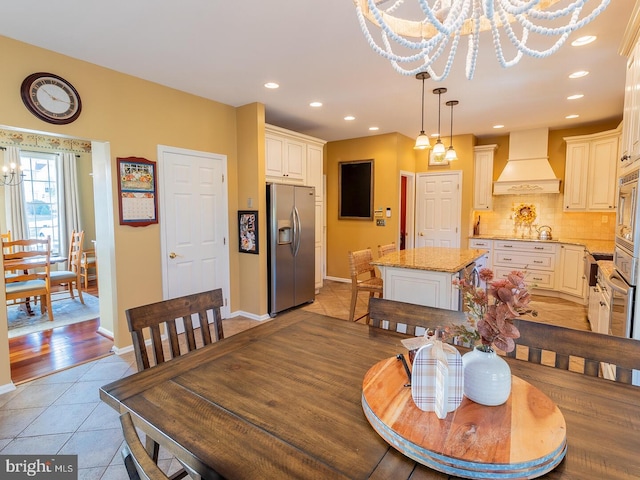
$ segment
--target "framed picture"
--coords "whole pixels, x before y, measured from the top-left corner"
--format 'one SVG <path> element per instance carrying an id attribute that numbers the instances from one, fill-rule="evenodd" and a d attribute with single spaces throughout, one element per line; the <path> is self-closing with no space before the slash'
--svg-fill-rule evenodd
<path id="1" fill-rule="evenodd" d="M 374 180 L 373 159 L 368 160 L 339 162 L 339 219 L 373 220 L 373 204 Z"/>
<path id="2" fill-rule="evenodd" d="M 259 252 L 258 237 L 258 212 L 249 210 L 240 210 L 238 214 L 239 244 L 239 252 L 245 253 L 258 254 Z"/>
<path id="3" fill-rule="evenodd" d="M 432 148 L 429 154 L 429 165 L 449 165 L 449 161 L 445 159 L 446 152 L 440 155 L 435 155 L 433 150 Z"/>
<path id="4" fill-rule="evenodd" d="M 125 225 L 137 227 L 158 223 L 157 190 L 157 178 L 156 163 L 139 157 L 127 157 L 125 158 L 117 158 L 119 207 L 120 225 Z"/>

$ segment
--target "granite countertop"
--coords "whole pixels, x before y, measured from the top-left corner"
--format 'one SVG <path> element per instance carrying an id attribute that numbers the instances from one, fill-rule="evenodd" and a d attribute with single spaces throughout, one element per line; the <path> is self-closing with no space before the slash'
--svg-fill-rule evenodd
<path id="1" fill-rule="evenodd" d="M 437 247 L 423 247 L 415 249 L 402 250 L 385 255 L 373 261 L 372 265 L 431 271 L 451 273 L 456 273 L 488 252 L 480 249 L 468 249 Z"/>
<path id="2" fill-rule="evenodd" d="M 615 265 L 613 261 L 603 260 L 599 260 L 601 261 L 597 261 L 598 268 L 602 270 L 605 277 L 609 277 L 615 270 Z"/>
<path id="3" fill-rule="evenodd" d="M 549 243 L 560 243 L 578 245 L 584 246 L 590 254 L 614 254 L 615 242 L 612 240 L 580 239 L 572 238 L 554 238 L 551 240 L 540 240 L 534 237 L 521 237 L 498 235 L 490 235 L 485 234 L 468 237 L 472 239 L 503 240 L 516 241 L 538 242 Z"/>

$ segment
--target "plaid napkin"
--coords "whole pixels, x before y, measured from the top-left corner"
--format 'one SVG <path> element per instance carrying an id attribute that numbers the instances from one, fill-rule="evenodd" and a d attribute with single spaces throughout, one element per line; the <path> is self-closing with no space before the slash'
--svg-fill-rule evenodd
<path id="1" fill-rule="evenodd" d="M 435 411 L 439 419 L 445 418 L 447 413 L 456 409 L 462 401 L 463 395 L 463 367 L 461 357 L 457 349 L 438 340 L 431 340 L 417 351 L 413 363 L 411 381 L 413 399 L 417 407 L 424 411 Z"/>

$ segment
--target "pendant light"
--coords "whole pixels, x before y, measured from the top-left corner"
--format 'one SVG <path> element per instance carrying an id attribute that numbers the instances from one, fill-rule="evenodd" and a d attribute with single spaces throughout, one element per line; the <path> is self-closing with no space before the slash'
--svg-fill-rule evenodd
<path id="1" fill-rule="evenodd" d="M 430 78 L 430 74 L 426 72 L 421 72 L 416 74 L 416 78 L 422 81 L 422 102 L 421 109 L 422 107 L 421 126 L 421 130 L 419 136 L 417 137 L 414 149 L 426 149 L 430 147 L 429 137 L 425 134 L 424 129 L 424 80 Z"/>
<path id="2" fill-rule="evenodd" d="M 444 88 L 437 88 L 433 90 L 433 93 L 438 95 L 438 136 L 436 144 L 434 145 L 433 152 L 434 156 L 441 157 L 445 155 L 446 150 L 444 145 L 442 144 L 440 136 L 440 131 L 441 109 L 441 94 L 446 93 L 448 89 Z"/>
<path id="3" fill-rule="evenodd" d="M 451 107 L 451 113 L 450 136 L 450 145 L 446 153 L 445 158 L 446 161 L 453 161 L 458 160 L 457 154 L 454 149 L 452 143 L 452 138 L 453 116 L 453 107 L 460 102 L 456 100 L 446 101 L 446 105 Z"/>

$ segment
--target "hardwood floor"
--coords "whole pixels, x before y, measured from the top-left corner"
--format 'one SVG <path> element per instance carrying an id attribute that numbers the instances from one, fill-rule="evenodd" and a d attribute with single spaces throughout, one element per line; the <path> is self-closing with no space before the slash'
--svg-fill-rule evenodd
<path id="1" fill-rule="evenodd" d="M 94 319 L 83 322 L 14 338 L 9 340 L 11 376 L 14 384 L 19 384 L 38 377 L 111 354 L 112 340 L 98 333 L 99 319 Z M 99 292 L 94 282 L 89 282 L 89 287 L 86 292 L 97 297 Z"/>

